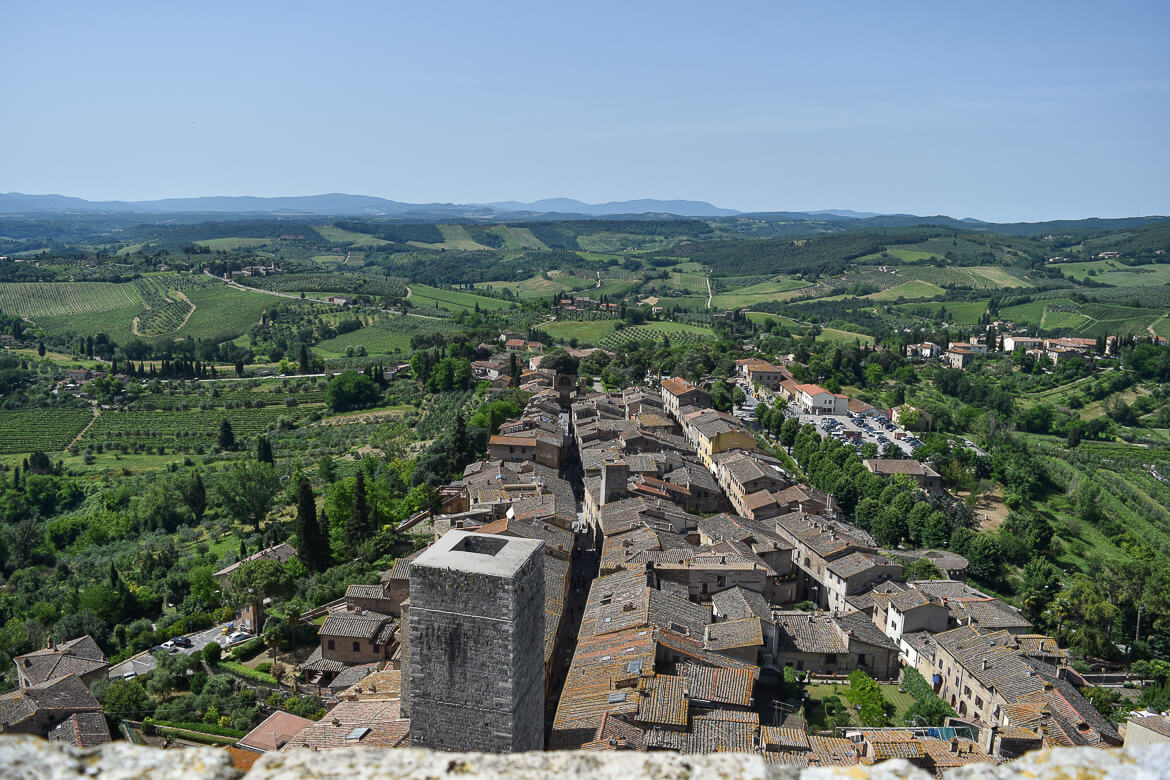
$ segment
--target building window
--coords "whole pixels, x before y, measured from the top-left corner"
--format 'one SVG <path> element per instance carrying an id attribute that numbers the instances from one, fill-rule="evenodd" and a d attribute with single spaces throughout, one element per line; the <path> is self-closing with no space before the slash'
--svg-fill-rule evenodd
<path id="1" fill-rule="evenodd" d="M 361 646 L 360 642 L 356 641 L 354 642 L 353 643 L 353 652 L 360 652 Z"/>
<path id="2" fill-rule="evenodd" d="M 327 642 L 327 647 L 330 651 L 335 649 L 335 644 L 334 640 L 330 639 Z"/>

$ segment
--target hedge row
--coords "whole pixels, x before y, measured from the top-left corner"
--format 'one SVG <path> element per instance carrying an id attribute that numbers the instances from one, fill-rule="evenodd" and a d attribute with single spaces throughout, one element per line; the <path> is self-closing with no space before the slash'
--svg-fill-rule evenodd
<path id="1" fill-rule="evenodd" d="M 148 717 L 143 722 L 144 727 L 168 728 L 202 732 L 209 734 L 239 739 L 245 736 L 247 732 L 241 730 L 198 722 L 178 722 L 163 720 L 158 720 Z"/>
<path id="2" fill-rule="evenodd" d="M 279 687 L 279 681 L 273 675 L 261 672 L 233 661 L 225 661 L 221 660 L 217 666 L 223 671 L 244 679 L 274 687 Z"/>

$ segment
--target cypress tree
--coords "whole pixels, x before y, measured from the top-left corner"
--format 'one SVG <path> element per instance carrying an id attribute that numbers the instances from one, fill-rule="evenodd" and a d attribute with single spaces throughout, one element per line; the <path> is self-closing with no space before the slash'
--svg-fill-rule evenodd
<path id="1" fill-rule="evenodd" d="M 354 503 L 351 515 L 345 529 L 346 543 L 348 549 L 351 554 L 355 554 L 359 544 L 372 535 L 372 521 L 370 508 L 367 500 L 364 473 L 360 468 L 356 477 L 354 492 Z"/>
<path id="2" fill-rule="evenodd" d="M 220 450 L 231 450 L 235 448 L 235 439 L 233 430 L 229 420 L 225 419 L 221 422 L 218 440 Z"/>
<path id="3" fill-rule="evenodd" d="M 328 547 L 317 517 L 315 501 L 311 485 L 307 479 L 303 478 L 298 482 L 298 495 L 296 525 L 300 559 L 310 571 L 316 572 L 325 569 L 328 564 Z"/>
<path id="4" fill-rule="evenodd" d="M 274 459 L 272 449 L 267 437 L 261 436 L 257 442 L 257 461 L 274 465 Z"/>

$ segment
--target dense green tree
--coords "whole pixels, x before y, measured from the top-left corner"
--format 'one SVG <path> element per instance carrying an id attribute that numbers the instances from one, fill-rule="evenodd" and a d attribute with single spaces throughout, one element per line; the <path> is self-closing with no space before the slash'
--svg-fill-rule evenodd
<path id="1" fill-rule="evenodd" d="M 215 491 L 218 501 L 237 522 L 251 524 L 254 530 L 258 531 L 269 510 L 279 489 L 279 485 L 272 465 L 252 460 L 239 460 L 233 462 L 215 484 Z"/>
<path id="2" fill-rule="evenodd" d="M 931 580 L 944 579 L 944 577 L 935 564 L 928 558 L 920 558 L 903 567 L 903 579 L 907 581 L 918 580 Z"/>
<path id="3" fill-rule="evenodd" d="M 369 376 L 353 371 L 348 371 L 334 377 L 329 383 L 326 390 L 326 400 L 329 406 L 336 411 L 343 411 L 371 406 L 377 402 L 380 396 L 379 388 Z"/>

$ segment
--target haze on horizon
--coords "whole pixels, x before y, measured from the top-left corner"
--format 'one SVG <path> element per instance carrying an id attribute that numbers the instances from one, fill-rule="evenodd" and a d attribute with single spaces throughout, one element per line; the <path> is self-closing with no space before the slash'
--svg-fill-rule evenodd
<path id="1" fill-rule="evenodd" d="M 1170 63 L 1161 40 L 1170 12 L 1158 2 L 927 4 L 739 4 L 726 11 L 700 3 L 470 5 L 361 2 L 334 6 L 282 3 L 4 5 L 0 23 L 8 34 L 0 58 L 8 112 L 0 128 L 0 191 L 65 194 L 95 200 L 141 200 L 200 195 L 288 196 L 335 192 L 380 196 L 400 201 L 476 203 L 567 196 L 592 203 L 639 198 L 702 200 L 743 211 L 841 209 L 1009 221 L 1168 214 Z"/>

